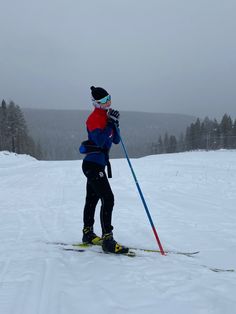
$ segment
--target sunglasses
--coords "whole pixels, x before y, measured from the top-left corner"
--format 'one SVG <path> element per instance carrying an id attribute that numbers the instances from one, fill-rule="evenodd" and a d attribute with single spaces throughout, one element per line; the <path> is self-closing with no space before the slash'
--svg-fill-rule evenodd
<path id="1" fill-rule="evenodd" d="M 111 101 L 111 95 L 108 95 L 103 98 L 99 100 L 97 100 L 97 103 L 104 104 L 105 104 L 109 101 Z"/>

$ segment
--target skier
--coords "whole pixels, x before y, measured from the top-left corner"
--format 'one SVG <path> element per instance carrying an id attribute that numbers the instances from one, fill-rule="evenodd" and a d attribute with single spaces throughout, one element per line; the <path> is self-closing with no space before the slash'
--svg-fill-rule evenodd
<path id="1" fill-rule="evenodd" d="M 83 142 L 80 147 L 80 152 L 86 154 L 82 164 L 82 170 L 87 179 L 86 192 L 86 198 L 83 216 L 83 220 L 84 224 L 82 241 L 89 244 L 102 245 L 102 251 L 120 254 L 124 253 L 128 253 L 129 249 L 117 243 L 113 238 L 112 213 L 114 202 L 114 196 L 112 191 L 104 168 L 107 166 L 108 177 L 111 177 L 111 169 L 109 159 L 109 151 L 113 143 L 117 145 L 120 141 L 119 132 L 119 111 L 111 109 L 111 97 L 106 90 L 100 87 L 91 86 L 91 91 L 92 101 L 94 106 L 94 110 L 89 116 L 86 122 L 88 136 L 88 140 Z M 102 231 L 102 238 L 96 235 L 93 230 L 95 211 L 99 198 L 101 202 L 100 219 Z"/>

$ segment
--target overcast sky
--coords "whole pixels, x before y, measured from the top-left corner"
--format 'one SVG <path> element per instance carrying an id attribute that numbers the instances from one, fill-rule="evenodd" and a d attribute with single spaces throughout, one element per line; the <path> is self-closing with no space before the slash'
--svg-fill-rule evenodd
<path id="1" fill-rule="evenodd" d="M 102 86 L 112 95 L 113 107 L 122 110 L 191 114 L 199 116 L 221 117 L 225 112 L 236 118 L 236 0 L 78 0 L 0 0 L 0 98 L 11 99 L 23 107 L 61 109 L 91 109 L 90 85 Z"/>

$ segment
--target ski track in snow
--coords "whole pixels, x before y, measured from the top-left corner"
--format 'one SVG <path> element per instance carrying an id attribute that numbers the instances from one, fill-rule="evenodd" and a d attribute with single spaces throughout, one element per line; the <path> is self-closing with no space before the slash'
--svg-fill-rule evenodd
<path id="1" fill-rule="evenodd" d="M 140 253 L 141 257 L 130 258 L 125 256 L 118 256 L 99 254 L 87 251 L 83 253 L 64 251 L 57 247 L 45 243 L 54 241 L 71 243 L 81 241 L 82 215 L 85 193 L 85 180 L 81 171 L 81 161 L 39 162 L 28 156 L 7 155 L 0 152 L 0 177 L 1 212 L 0 231 L 1 242 L 0 253 L 0 314 L 79 314 L 109 313 L 118 314 L 124 313 L 145 314 L 153 313 L 210 314 L 231 314 L 236 305 L 236 273 L 224 272 L 215 273 L 208 268 L 236 269 L 236 215 L 235 211 L 236 189 L 236 151 L 218 151 L 151 156 L 132 161 L 136 173 L 164 248 L 186 251 L 200 250 L 199 254 L 192 258 L 176 255 L 163 256 L 153 253 Z M 128 167 L 126 160 L 113 160 L 113 178 L 111 182 L 115 196 L 115 204 L 113 221 L 115 238 L 120 242 L 135 247 L 157 248 L 155 241 Z M 96 215 L 95 231 L 100 232 L 98 208 Z"/>

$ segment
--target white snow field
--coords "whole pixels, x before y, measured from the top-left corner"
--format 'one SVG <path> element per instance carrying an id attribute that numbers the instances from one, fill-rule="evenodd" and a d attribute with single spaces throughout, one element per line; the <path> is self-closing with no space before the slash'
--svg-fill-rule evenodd
<path id="1" fill-rule="evenodd" d="M 82 217 L 85 194 L 85 179 L 81 170 L 81 161 L 38 161 L 28 156 L 0 152 L 0 314 L 7 314 L 151 314 L 156 313 L 169 314 L 236 314 L 236 272 L 226 271 L 215 272 L 215 268 L 223 270 L 236 270 L 236 151 L 223 151 L 195 152 L 152 156 L 131 160 L 164 249 L 186 251 L 201 251 L 193 257 L 170 254 L 163 256 L 158 253 L 137 252 L 137 257 L 118 256 L 111 254 L 99 254 L 90 250 L 82 253 L 65 251 L 60 247 L 46 243 L 55 241 L 70 243 L 81 241 Z M 126 159 L 112 160 L 113 177 L 110 181 L 115 195 L 115 203 L 113 219 L 114 237 L 117 241 L 128 246 L 157 249 L 157 244 L 128 166 Z M 100 235 L 99 208 L 97 208 L 95 231 Z"/>

